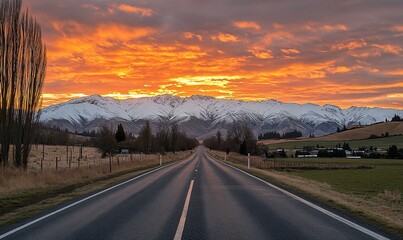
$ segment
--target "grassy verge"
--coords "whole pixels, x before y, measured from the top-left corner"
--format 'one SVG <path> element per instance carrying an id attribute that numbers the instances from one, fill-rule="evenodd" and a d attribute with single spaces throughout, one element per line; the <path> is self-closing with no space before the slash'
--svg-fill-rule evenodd
<path id="1" fill-rule="evenodd" d="M 346 213 L 349 213 L 366 222 L 371 223 L 387 231 L 397 235 L 403 238 L 403 205 L 400 194 L 402 190 L 403 174 L 403 161 L 395 162 L 391 165 L 382 165 L 380 160 L 376 160 L 373 169 L 327 170 L 289 170 L 277 171 L 269 169 L 261 169 L 256 166 L 248 170 L 244 163 L 240 163 L 239 159 L 227 156 L 228 163 L 267 181 L 301 195 L 309 198 Z M 211 155 L 218 159 L 224 159 L 225 153 L 213 151 Z"/>
<path id="2" fill-rule="evenodd" d="M 115 172 L 109 173 L 104 169 L 77 169 L 68 171 L 58 172 L 36 173 L 15 171 L 13 176 L 8 175 L 8 177 L 20 178 L 17 185 L 21 185 L 27 181 L 46 181 L 38 185 L 33 185 L 27 188 L 21 188 L 13 193 L 12 189 L 3 187 L 0 197 L 0 227 L 11 224 L 35 215 L 48 209 L 74 199 L 109 187 L 129 179 L 156 168 L 159 164 L 152 161 L 148 164 L 144 163 L 140 165 L 132 164 L 121 164 L 118 169 L 115 165 Z M 166 159 L 165 164 L 181 160 L 191 155 L 191 151 L 176 154 L 176 158 L 172 156 Z M 4 175 L 1 179 L 4 180 Z"/>

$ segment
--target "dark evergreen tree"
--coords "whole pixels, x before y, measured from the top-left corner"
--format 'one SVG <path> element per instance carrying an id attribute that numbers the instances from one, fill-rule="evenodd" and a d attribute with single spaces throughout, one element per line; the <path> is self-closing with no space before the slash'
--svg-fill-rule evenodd
<path id="1" fill-rule="evenodd" d="M 344 142 L 343 145 L 343 150 L 351 151 L 351 149 L 349 145 L 349 143 Z"/>
<path id="2" fill-rule="evenodd" d="M 120 142 L 124 142 L 126 139 L 126 137 L 124 129 L 122 125 L 123 124 L 118 124 L 118 126 L 117 130 L 115 134 L 115 138 L 118 143 Z"/>
<path id="3" fill-rule="evenodd" d="M 387 157 L 390 158 L 397 158 L 399 156 L 398 149 L 396 145 L 393 145 L 389 147 L 387 153 Z"/>
<path id="4" fill-rule="evenodd" d="M 392 122 L 395 121 L 402 121 L 402 119 L 399 115 L 395 114 L 394 117 L 393 116 L 391 120 Z"/>
<path id="5" fill-rule="evenodd" d="M 245 155 L 247 155 L 247 146 L 246 141 L 243 141 L 241 145 L 240 146 L 240 154 Z"/>

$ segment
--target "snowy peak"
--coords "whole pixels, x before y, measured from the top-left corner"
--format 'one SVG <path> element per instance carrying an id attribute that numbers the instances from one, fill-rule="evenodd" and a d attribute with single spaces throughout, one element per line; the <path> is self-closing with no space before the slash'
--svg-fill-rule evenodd
<path id="1" fill-rule="evenodd" d="M 50 125 L 54 125 L 74 131 L 93 130 L 99 126 L 100 122 L 111 121 L 126 122 L 135 133 L 137 129 L 136 123 L 140 124 L 145 120 L 155 121 L 161 118 L 177 121 L 190 131 L 192 127 L 199 128 L 193 125 L 196 120 L 206 129 L 195 131 L 203 134 L 218 128 L 226 128 L 234 121 L 242 121 L 249 122 L 254 129 L 256 133 L 273 130 L 278 131 L 285 131 L 295 129 L 301 130 L 305 135 L 312 134 L 321 135 L 333 132 L 339 127 L 360 124 L 366 125 L 390 119 L 396 114 L 403 116 L 403 110 L 377 108 L 357 107 L 351 107 L 347 109 L 343 109 L 337 106 L 328 104 L 323 106 L 308 103 L 306 104 L 286 103 L 274 100 L 256 101 L 223 100 L 208 96 L 195 95 L 190 97 L 182 98 L 177 96 L 165 95 L 135 99 L 118 100 L 98 95 L 92 95 L 87 97 L 79 98 L 42 109 L 41 121 Z"/>

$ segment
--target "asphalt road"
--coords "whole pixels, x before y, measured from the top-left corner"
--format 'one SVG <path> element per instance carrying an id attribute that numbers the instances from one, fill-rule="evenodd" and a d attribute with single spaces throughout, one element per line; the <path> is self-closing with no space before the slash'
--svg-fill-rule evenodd
<path id="1" fill-rule="evenodd" d="M 266 183 L 206 156 L 204 148 L 200 147 L 195 155 L 185 160 L 154 171 L 108 190 L 98 193 L 56 210 L 26 221 L 16 228 L 4 230 L 0 234 L 0 239 L 96 239 L 244 239 L 367 239 L 382 238 L 382 236 L 331 213 L 282 190 L 276 189 Z"/>

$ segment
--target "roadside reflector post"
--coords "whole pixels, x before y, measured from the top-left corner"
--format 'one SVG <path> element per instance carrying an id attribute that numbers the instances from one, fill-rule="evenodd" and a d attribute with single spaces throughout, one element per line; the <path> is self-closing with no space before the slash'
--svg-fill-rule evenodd
<path id="1" fill-rule="evenodd" d="M 250 153 L 248 153 L 248 169 L 250 169 Z"/>
<path id="2" fill-rule="evenodd" d="M 162 166 L 162 155 L 161 154 L 159 155 L 160 159 L 160 166 Z"/>

